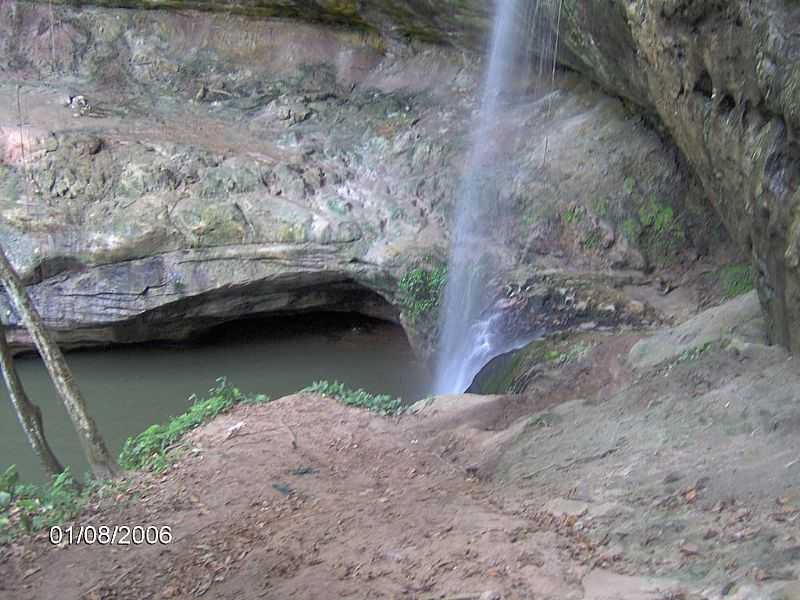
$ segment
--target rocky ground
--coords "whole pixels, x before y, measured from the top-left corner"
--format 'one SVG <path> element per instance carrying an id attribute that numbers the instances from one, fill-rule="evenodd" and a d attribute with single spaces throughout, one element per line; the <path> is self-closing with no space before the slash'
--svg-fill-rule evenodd
<path id="1" fill-rule="evenodd" d="M 99 503 L 78 520 L 81 525 L 141 524 L 172 527 L 174 539 L 170 545 L 128 547 L 50 546 L 44 534 L 0 549 L 0 596 L 6 598 L 368 598 L 449 599 L 530 598 L 560 600 L 793 599 L 800 597 L 800 472 L 796 394 L 800 384 L 794 362 L 783 351 L 763 344 L 765 329 L 752 293 L 654 335 L 593 333 L 555 344 L 565 357 L 543 363 L 520 395 L 440 397 L 417 403 L 405 417 L 383 418 L 313 395 L 293 395 L 261 407 L 239 408 L 191 434 L 192 449 L 165 476 L 137 476 L 128 490 Z"/>

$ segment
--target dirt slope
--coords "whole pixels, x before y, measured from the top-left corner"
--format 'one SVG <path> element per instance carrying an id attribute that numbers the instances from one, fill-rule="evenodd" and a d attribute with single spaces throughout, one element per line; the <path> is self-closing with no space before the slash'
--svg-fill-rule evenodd
<path id="1" fill-rule="evenodd" d="M 408 415 L 392 420 L 340 405 L 331 399 L 301 393 L 260 407 L 241 407 L 191 434 L 192 448 L 164 477 L 140 475 L 127 492 L 103 501 L 78 520 L 80 525 L 170 526 L 174 540 L 163 546 L 51 546 L 43 535 L 0 549 L 0 599 L 63 598 L 319 598 L 627 600 L 702 599 L 781 600 L 800 598 L 800 437 L 800 375 L 788 354 L 759 343 L 764 328 L 753 294 L 640 341 L 636 335 L 591 334 L 580 342 L 592 349 L 577 360 L 540 372 L 522 396 L 447 396 L 417 403 Z M 647 358 L 667 347 L 656 365 Z"/>

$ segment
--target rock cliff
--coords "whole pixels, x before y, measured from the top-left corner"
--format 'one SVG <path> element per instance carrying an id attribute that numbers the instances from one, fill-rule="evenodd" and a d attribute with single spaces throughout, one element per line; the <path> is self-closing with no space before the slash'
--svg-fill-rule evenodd
<path id="1" fill-rule="evenodd" d="M 402 321 L 418 349 L 431 347 L 438 289 L 413 284 L 443 266 L 447 253 L 447 229 L 477 103 L 481 41 L 487 25 L 486 9 L 471 4 L 306 2 L 195 3 L 181 1 L 54 6 L 10 2 L 0 17 L 0 90 L 2 238 L 47 320 L 67 343 L 84 344 L 182 337 L 202 327 L 240 316 L 274 311 L 356 310 Z M 564 74 L 555 86 L 530 78 L 530 94 L 507 105 L 498 136 L 507 145 L 506 164 L 498 165 L 512 214 L 496 214 L 498 238 L 490 249 L 502 266 L 491 294 L 502 296 L 556 271 L 646 270 L 693 260 L 725 244 L 725 235 L 705 204 L 704 192 L 682 156 L 643 113 L 656 107 L 646 86 L 614 79 L 637 104 L 628 106 L 577 76 Z M 564 59 L 611 88 L 607 53 L 600 47 L 592 64 L 579 62 L 581 12 L 571 9 L 563 22 L 575 31 L 565 39 Z M 765 294 L 771 279 L 767 270 L 761 281 Z"/>

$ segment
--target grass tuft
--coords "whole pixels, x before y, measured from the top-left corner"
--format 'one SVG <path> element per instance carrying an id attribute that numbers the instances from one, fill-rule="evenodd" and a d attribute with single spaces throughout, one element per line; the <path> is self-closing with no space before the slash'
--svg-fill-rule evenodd
<path id="1" fill-rule="evenodd" d="M 217 385 L 209 390 L 209 398 L 198 401 L 193 395 L 194 403 L 186 412 L 174 418 L 165 425 L 155 424 L 136 436 L 127 439 L 119 456 L 119 465 L 130 470 L 143 470 L 162 472 L 171 465 L 170 451 L 179 447 L 186 433 L 202 424 L 227 411 L 237 404 L 257 404 L 268 402 L 269 398 L 263 395 L 247 396 L 236 387 L 229 385 L 224 377 L 217 379 Z"/>
<path id="2" fill-rule="evenodd" d="M 337 381 L 332 382 L 324 381 L 316 381 L 302 391 L 309 393 L 314 393 L 334 398 L 348 406 L 364 408 L 385 416 L 395 416 L 403 412 L 403 403 L 401 399 L 387 395 L 373 395 L 361 389 L 354 390 Z"/>
<path id="3" fill-rule="evenodd" d="M 77 517 L 94 494 L 102 494 L 119 487 L 119 483 L 113 483 L 106 481 L 88 480 L 84 486 L 77 485 L 69 468 L 60 474 L 53 477 L 50 482 L 38 484 L 20 484 L 15 464 L 11 465 L 0 476 L 0 545 L 11 542 L 20 535 L 38 532 L 48 528 L 60 525 Z"/>

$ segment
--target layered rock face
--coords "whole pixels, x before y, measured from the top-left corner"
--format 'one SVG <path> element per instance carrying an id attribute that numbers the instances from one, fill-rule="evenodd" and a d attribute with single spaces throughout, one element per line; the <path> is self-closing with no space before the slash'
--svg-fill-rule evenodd
<path id="1" fill-rule="evenodd" d="M 606 88 L 657 115 L 701 181 L 709 199 L 740 246 L 751 252 L 758 275 L 758 290 L 773 341 L 794 349 L 800 348 L 800 230 L 795 213 L 800 199 L 800 151 L 795 133 L 800 124 L 800 40 L 794 33 L 800 24 L 800 6 L 788 0 L 767 0 L 755 3 L 743 0 L 651 0 L 592 2 L 565 0 L 561 5 L 561 61 L 594 79 Z M 387 3 L 377 0 L 358 2 L 243 0 L 103 0 L 92 4 L 141 8 L 187 8 L 262 16 L 294 17 L 347 26 L 374 36 L 383 31 L 384 38 L 413 38 L 477 48 L 489 24 L 489 8 L 483 1 L 422 3 L 415 0 Z"/>
<path id="2" fill-rule="evenodd" d="M 423 273 L 442 268 L 447 256 L 447 229 L 466 152 L 481 74 L 475 53 L 406 39 L 409 34 L 466 45 L 482 31 L 486 13 L 477 8 L 404 9 L 365 5 L 361 13 L 340 13 L 348 3 L 303 3 L 315 20 L 346 22 L 348 27 L 205 12 L 151 11 L 10 3 L 1 16 L 0 90 L 2 241 L 46 319 L 65 342 L 76 344 L 179 338 L 208 325 L 246 315 L 283 311 L 354 310 L 402 321 L 418 349 L 428 349 L 435 333 L 437 291 L 413 285 Z M 675 149 L 621 103 L 575 77 L 565 77 L 555 90 L 531 80 L 532 92 L 507 106 L 496 139 L 506 147 L 504 163 L 498 164 L 504 204 L 514 210 L 496 215 L 487 201 L 487 217 L 496 220 L 497 240 L 486 250 L 497 258 L 496 293 L 540 269 L 645 269 L 676 257 L 688 246 L 713 243 L 720 231 L 703 204 L 701 190 Z M 170 7 L 196 7 L 179 1 Z"/>
<path id="3" fill-rule="evenodd" d="M 800 200 L 800 146 L 796 135 L 800 122 L 800 51 L 800 4 L 783 0 L 743 1 L 640 0 L 633 2 L 579 2 L 565 1 L 565 58 L 575 67 L 599 81 L 603 86 L 633 100 L 647 110 L 656 111 L 671 136 L 683 152 L 733 237 L 751 253 L 758 273 L 758 289 L 772 341 L 796 350 L 800 349 L 800 224 L 796 218 Z"/>

